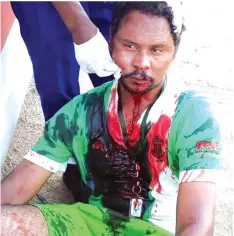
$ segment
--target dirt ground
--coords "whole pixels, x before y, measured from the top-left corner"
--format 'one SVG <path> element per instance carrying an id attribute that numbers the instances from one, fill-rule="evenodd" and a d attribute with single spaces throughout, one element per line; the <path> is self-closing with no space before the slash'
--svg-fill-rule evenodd
<path id="1" fill-rule="evenodd" d="M 225 160 L 223 170 L 223 181 L 217 185 L 217 202 L 215 232 L 215 236 L 233 236 L 233 157 L 234 159 L 233 145 L 234 133 L 230 126 L 233 121 L 233 117 L 232 113 L 233 109 L 233 70 L 231 64 L 234 61 L 227 57 L 226 53 L 233 47 L 233 42 L 227 33 L 227 29 L 223 27 L 217 37 L 215 29 L 211 29 L 207 34 L 206 29 L 205 18 L 200 18 L 200 24 L 196 25 L 193 31 L 188 32 L 185 38 L 185 45 L 181 50 L 179 58 L 180 77 L 189 88 L 194 88 L 206 91 L 217 99 L 219 106 L 219 113 L 224 125 L 223 132 L 225 137 L 223 157 Z M 44 121 L 38 95 L 33 80 L 28 90 L 18 123 L 15 132 L 9 152 L 7 156 L 6 162 L 2 170 L 2 178 L 7 176 L 32 146 L 40 137 L 42 133 Z M 66 188 L 62 183 L 61 178 L 61 173 L 53 175 L 46 185 L 41 189 L 40 194 L 45 197 L 50 202 L 71 202 L 72 198 Z M 90 82 L 84 78 L 81 81 L 82 90 L 84 91 L 90 87 Z M 206 37 L 199 37 L 202 32 L 206 32 Z M 214 8 L 215 13 L 220 14 L 221 10 Z M 222 51 L 220 48 L 220 42 L 222 42 Z M 212 39 L 216 36 L 216 42 Z M 34 201 L 38 201 L 35 197 Z M 195 33 L 200 31 L 200 34 Z"/>

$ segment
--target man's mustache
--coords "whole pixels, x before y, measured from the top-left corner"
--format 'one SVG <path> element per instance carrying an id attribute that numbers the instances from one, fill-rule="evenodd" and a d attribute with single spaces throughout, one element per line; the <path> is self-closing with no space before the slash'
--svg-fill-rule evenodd
<path id="1" fill-rule="evenodd" d="M 122 74 L 121 77 L 122 79 L 128 77 L 132 77 L 138 79 L 144 79 L 153 80 L 153 78 L 145 73 L 144 71 L 140 71 L 136 70 L 136 71 L 126 74 Z"/>

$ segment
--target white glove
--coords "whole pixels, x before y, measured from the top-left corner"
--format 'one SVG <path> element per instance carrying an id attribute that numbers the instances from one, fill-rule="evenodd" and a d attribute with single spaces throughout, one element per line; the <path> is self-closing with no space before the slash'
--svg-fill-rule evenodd
<path id="1" fill-rule="evenodd" d="M 74 44 L 76 58 L 82 70 L 87 73 L 96 73 L 99 77 L 103 77 L 108 76 L 112 74 L 117 73 L 119 74 L 120 69 L 119 68 L 114 62 L 111 57 L 109 51 L 108 43 L 107 42 L 99 30 L 98 30 L 96 35 L 91 39 L 83 44 L 79 45 Z"/>

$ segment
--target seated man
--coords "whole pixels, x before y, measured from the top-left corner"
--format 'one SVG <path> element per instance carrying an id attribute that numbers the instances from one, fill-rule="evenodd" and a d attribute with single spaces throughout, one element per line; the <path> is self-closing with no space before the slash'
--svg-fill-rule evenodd
<path id="1" fill-rule="evenodd" d="M 184 27 L 180 13 L 180 5 L 173 2 L 173 7 L 165 2 L 116 2 L 111 29 L 110 49 L 114 61 L 122 70 L 119 80 L 107 83 L 75 98 L 56 113 L 46 124 L 44 134 L 13 172 L 2 183 L 2 210 L 2 235 L 30 234 L 41 235 L 159 235 L 195 236 L 213 235 L 215 207 L 215 184 L 220 165 L 220 129 L 207 98 L 197 91 L 180 91 L 174 86 L 168 70 L 175 57 Z M 50 176 L 60 168 L 73 155 L 83 180 L 90 190 L 90 194 L 88 204 L 81 203 L 69 204 L 49 204 L 19 205 L 28 203 Z"/>

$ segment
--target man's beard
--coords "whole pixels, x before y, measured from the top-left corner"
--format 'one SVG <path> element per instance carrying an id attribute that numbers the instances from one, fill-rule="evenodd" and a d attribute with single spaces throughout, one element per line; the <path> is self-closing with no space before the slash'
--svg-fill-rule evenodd
<path id="1" fill-rule="evenodd" d="M 139 71 L 137 70 L 131 73 L 126 74 L 122 74 L 119 80 L 119 82 L 125 90 L 132 94 L 138 95 L 142 95 L 146 94 L 152 90 L 156 88 L 160 85 L 163 78 L 158 81 L 158 83 L 154 84 L 153 83 L 154 79 L 150 76 L 149 76 L 143 71 Z M 148 80 L 148 81 L 150 85 L 149 87 L 143 90 L 136 90 L 130 87 L 126 82 L 125 78 L 128 78 L 128 80 L 131 80 L 132 78 L 140 80 Z"/>

